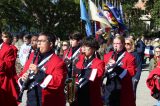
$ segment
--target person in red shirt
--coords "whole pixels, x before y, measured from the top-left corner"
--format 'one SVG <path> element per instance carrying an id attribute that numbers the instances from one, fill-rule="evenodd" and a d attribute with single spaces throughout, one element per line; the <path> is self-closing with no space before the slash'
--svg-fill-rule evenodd
<path id="1" fill-rule="evenodd" d="M 20 75 L 21 76 L 18 80 L 19 85 L 21 89 L 22 92 L 24 90 L 22 89 L 27 89 L 27 106 L 65 106 L 65 99 L 64 90 L 65 82 L 67 71 L 66 66 L 62 59 L 55 54 L 54 51 L 55 38 L 54 34 L 46 32 L 43 32 L 39 34 L 39 35 L 37 43 L 38 51 L 37 53 L 37 50 L 32 53 L 27 61 L 23 70 Z M 28 78 L 30 79 L 28 84 L 25 85 L 27 85 L 25 88 L 24 84 Z M 31 71 L 27 72 L 29 71 L 27 70 L 33 70 Z"/>
<path id="2" fill-rule="evenodd" d="M 0 98 L 5 98 L 3 102 L 6 102 L 6 104 L 3 104 L 2 102 L 1 106 L 6 106 L 7 103 L 8 105 L 9 106 L 17 106 L 17 102 L 16 100 L 18 95 L 17 92 L 16 81 L 15 77 L 16 79 L 15 64 L 15 58 L 16 60 L 14 53 L 14 51 L 11 46 L 4 42 L 3 43 L 2 36 L 3 35 L 4 38 L 3 32 L 1 36 L 1 33 L 0 36 L 0 88 L 2 92 L 1 91 Z M 4 95 L 6 96 L 3 96 Z"/>
<path id="3" fill-rule="evenodd" d="M 112 51 L 104 55 L 104 61 L 106 66 L 105 68 L 105 72 L 103 80 L 103 88 L 104 92 L 105 104 L 108 106 L 135 106 L 135 101 L 132 84 L 132 78 L 135 74 L 136 66 L 135 61 L 135 57 L 131 54 L 125 51 L 125 40 L 123 36 L 119 35 L 117 35 L 113 40 L 113 45 L 114 51 Z"/>
<path id="4" fill-rule="evenodd" d="M 83 51 L 84 56 L 83 58 L 79 58 L 79 60 L 76 65 L 76 69 L 73 70 L 78 74 L 76 76 L 77 80 L 78 80 L 76 84 L 77 84 L 77 98 L 76 103 L 77 101 L 77 106 L 103 106 L 103 104 L 101 96 L 101 89 L 100 91 L 101 85 L 101 80 L 103 75 L 104 69 L 104 62 L 98 58 L 96 53 L 99 47 L 98 43 L 95 38 L 91 37 L 88 37 L 82 41 Z"/>
<path id="5" fill-rule="evenodd" d="M 150 72 L 148 77 L 146 81 L 147 86 L 150 90 L 151 92 L 151 96 L 157 100 L 158 100 L 157 105 L 155 106 L 160 106 L 160 58 L 157 62 L 157 64 L 155 68 L 150 71 L 152 72 Z"/>
<path id="6" fill-rule="evenodd" d="M 74 60 L 79 57 L 79 56 L 81 53 L 81 47 L 80 49 L 81 45 L 82 35 L 80 32 L 75 32 L 73 33 L 69 36 L 70 46 L 67 50 L 66 49 L 63 55 L 63 59 L 65 62 L 67 66 L 68 70 L 68 78 L 72 78 L 72 72 L 73 68 L 72 67 L 74 64 Z"/>
<path id="7" fill-rule="evenodd" d="M 7 32 L 2 32 L 2 36 L 3 42 L 7 43 L 6 44 L 10 45 L 13 50 L 14 50 L 14 54 L 15 60 L 17 57 L 17 53 L 18 51 L 17 47 L 12 44 L 13 39 L 13 35 L 12 37 L 11 33 Z"/>

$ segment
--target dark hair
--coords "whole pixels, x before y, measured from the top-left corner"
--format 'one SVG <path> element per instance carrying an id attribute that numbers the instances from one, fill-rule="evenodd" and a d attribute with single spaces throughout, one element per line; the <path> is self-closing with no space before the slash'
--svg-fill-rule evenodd
<path id="1" fill-rule="evenodd" d="M 31 39 L 32 36 L 30 34 L 26 34 L 23 36 L 27 39 Z"/>
<path id="2" fill-rule="evenodd" d="M 23 38 L 25 34 L 26 33 L 20 33 L 17 35 L 19 39 L 23 39 Z"/>
<path id="3" fill-rule="evenodd" d="M 53 42 L 51 43 L 55 44 L 56 38 L 56 37 L 53 33 L 47 32 L 42 32 L 38 35 L 40 36 L 43 35 L 47 37 L 49 42 Z"/>
<path id="4" fill-rule="evenodd" d="M 1 33 L 5 35 L 9 37 L 8 38 L 12 39 L 13 37 L 11 33 L 9 32 L 3 32 Z"/>
<path id="5" fill-rule="evenodd" d="M 40 35 L 36 34 L 34 34 L 30 37 L 32 38 L 33 37 L 38 37 Z"/>
<path id="6" fill-rule="evenodd" d="M 13 35 L 9 32 L 2 32 L 2 36 L 3 34 L 6 35 L 9 39 L 9 44 L 11 44 L 13 40 Z"/>
<path id="7" fill-rule="evenodd" d="M 82 39 L 82 34 L 80 32 L 76 31 L 72 33 L 69 37 L 69 39 L 74 39 L 78 41 Z"/>
<path id="8" fill-rule="evenodd" d="M 99 44 L 95 38 L 96 37 L 89 36 L 91 37 L 84 38 L 82 42 L 83 47 L 84 46 L 87 46 L 92 48 L 96 50 L 100 49 L 99 48 Z"/>

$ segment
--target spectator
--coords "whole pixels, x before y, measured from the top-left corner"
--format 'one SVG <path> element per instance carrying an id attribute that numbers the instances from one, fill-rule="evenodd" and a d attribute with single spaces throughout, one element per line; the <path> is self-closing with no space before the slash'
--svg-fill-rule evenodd
<path id="1" fill-rule="evenodd" d="M 125 41 L 125 47 L 127 51 L 128 52 L 132 54 L 135 58 L 136 64 L 136 73 L 132 78 L 133 89 L 135 97 L 136 99 L 136 91 L 138 83 L 140 79 L 142 68 L 142 61 L 139 55 L 135 49 L 135 47 L 134 40 L 130 38 L 126 38 Z"/>
<path id="2" fill-rule="evenodd" d="M 139 38 L 136 45 L 136 49 L 141 58 L 141 60 L 144 60 L 144 55 L 145 45 L 143 41 L 143 36 Z M 143 62 L 144 64 L 144 61 Z"/>
<path id="3" fill-rule="evenodd" d="M 31 43 L 30 45 L 31 41 L 31 35 L 27 34 L 23 37 L 24 44 L 23 42 L 23 44 L 20 48 L 19 54 L 19 58 L 21 66 L 23 67 L 24 66 L 26 61 L 27 61 L 30 49 L 31 49 Z"/>
<path id="4" fill-rule="evenodd" d="M 149 71 L 153 70 L 157 65 L 157 63 L 160 58 L 160 44 L 158 47 L 157 45 L 154 49 L 154 56 L 151 60 L 149 64 Z"/>
<path id="5" fill-rule="evenodd" d="M 69 47 L 69 42 L 67 41 L 62 41 L 62 46 L 60 51 L 60 55 L 58 56 L 63 57 L 64 52 L 66 52 L 66 51 Z"/>

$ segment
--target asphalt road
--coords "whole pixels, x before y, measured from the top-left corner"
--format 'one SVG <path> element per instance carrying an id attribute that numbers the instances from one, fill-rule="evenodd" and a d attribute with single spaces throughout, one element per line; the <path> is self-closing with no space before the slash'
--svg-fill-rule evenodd
<path id="1" fill-rule="evenodd" d="M 156 104 L 156 100 L 150 96 L 150 92 L 146 85 L 146 80 L 148 76 L 149 72 L 147 71 L 142 71 L 141 79 L 140 79 L 137 89 L 137 93 L 136 106 L 154 106 Z M 23 103 L 19 106 L 25 106 L 25 102 L 24 102 L 26 99 L 26 95 L 24 95 L 23 99 Z"/>
<path id="2" fill-rule="evenodd" d="M 137 91 L 136 106 L 155 106 L 157 101 L 152 97 L 150 95 L 150 91 L 146 85 L 146 80 L 149 74 L 149 72 L 147 71 L 142 71 L 141 78 L 138 85 L 137 90 Z"/>

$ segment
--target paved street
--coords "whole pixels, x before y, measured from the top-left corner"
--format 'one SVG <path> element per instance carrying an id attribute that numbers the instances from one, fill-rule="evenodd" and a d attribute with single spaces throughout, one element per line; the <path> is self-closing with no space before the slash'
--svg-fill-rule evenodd
<path id="1" fill-rule="evenodd" d="M 137 106 L 154 106 L 156 104 L 156 100 L 150 96 L 150 92 L 146 85 L 146 80 L 148 76 L 149 72 L 147 71 L 143 71 L 141 77 L 140 81 L 138 85 L 137 92 L 137 101 L 136 102 Z M 24 102 L 21 106 L 25 106 Z M 25 98 L 24 96 L 23 101 Z"/>
<path id="2" fill-rule="evenodd" d="M 146 85 L 146 80 L 148 76 L 149 72 L 147 71 L 143 71 L 141 77 L 141 78 L 138 85 L 137 92 L 137 101 L 136 102 L 137 106 L 154 106 L 156 104 L 156 100 L 150 96 L 150 92 Z"/>

